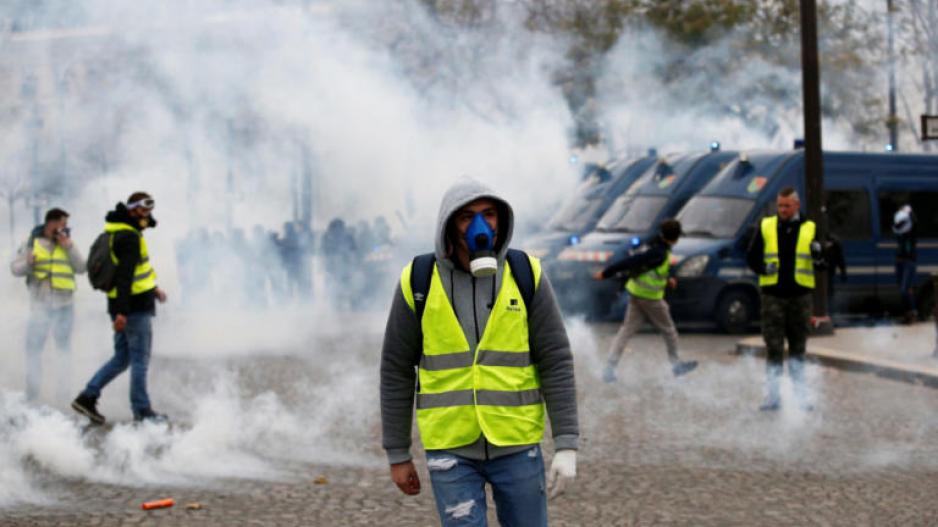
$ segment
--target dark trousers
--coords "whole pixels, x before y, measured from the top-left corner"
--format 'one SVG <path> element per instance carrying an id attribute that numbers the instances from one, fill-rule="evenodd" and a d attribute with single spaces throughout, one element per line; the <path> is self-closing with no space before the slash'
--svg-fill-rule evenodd
<path id="1" fill-rule="evenodd" d="M 916 270 L 916 262 L 903 260 L 896 262 L 895 267 L 897 283 L 899 287 L 903 305 L 905 311 L 908 312 L 914 311 L 916 308 L 913 289 Z"/>
<path id="2" fill-rule="evenodd" d="M 782 373 L 786 339 L 788 343 L 789 357 L 789 373 L 797 391 L 803 390 L 804 372 L 804 360 L 807 338 L 810 331 L 810 321 L 812 306 L 811 294 L 790 298 L 781 298 L 770 295 L 762 294 L 762 332 L 767 348 L 767 388 L 769 398 L 777 400 L 779 396 L 779 378 Z"/>

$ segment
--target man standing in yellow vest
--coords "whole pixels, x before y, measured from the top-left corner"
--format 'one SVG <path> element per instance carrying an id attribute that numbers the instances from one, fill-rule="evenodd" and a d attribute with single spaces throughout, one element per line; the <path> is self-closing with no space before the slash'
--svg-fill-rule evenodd
<path id="1" fill-rule="evenodd" d="M 411 428 L 415 412 L 439 515 L 442 525 L 486 525 L 486 483 L 492 486 L 499 522 L 503 525 L 547 526 L 547 496 L 557 495 L 576 474 L 576 450 L 579 437 L 573 359 L 563 322 L 550 284 L 537 259 L 509 249 L 514 220 L 511 206 L 492 191 L 474 180 L 464 179 L 450 188 L 443 197 L 438 218 L 435 253 L 416 257 L 403 271 L 393 299 L 382 351 L 380 381 L 383 442 L 391 467 L 391 478 L 406 495 L 419 494 L 420 481 L 411 456 Z M 541 444 L 546 416 L 550 417 L 555 453 L 546 483 Z"/>
<path id="2" fill-rule="evenodd" d="M 766 397 L 759 410 L 774 411 L 779 409 L 781 403 L 779 382 L 782 373 L 786 338 L 788 342 L 789 372 L 800 406 L 807 411 L 813 408 L 807 398 L 804 379 L 804 359 L 812 309 L 812 291 L 815 286 L 815 260 L 821 257 L 820 244 L 815 241 L 816 226 L 814 222 L 801 217 L 799 196 L 793 187 L 785 187 L 777 194 L 777 215 L 762 219 L 756 229 L 747 254 L 747 263 L 751 270 L 758 275 L 761 292 L 762 331 L 767 350 L 767 366 Z"/>
<path id="3" fill-rule="evenodd" d="M 595 280 L 602 280 L 626 271 L 630 276 L 625 286 L 629 294 L 629 302 L 624 319 L 611 345 L 603 376 L 604 382 L 616 382 L 615 369 L 631 338 L 640 330 L 643 323 L 649 322 L 661 333 L 665 342 L 673 376 L 678 377 L 693 371 L 698 365 L 697 361 L 680 361 L 678 353 L 678 334 L 667 303 L 664 299 L 666 287 L 676 287 L 676 279 L 671 276 L 670 269 L 671 247 L 676 244 L 681 234 L 681 225 L 679 221 L 670 218 L 662 221 L 658 234 L 642 251 L 619 260 L 592 275 Z"/>
<path id="4" fill-rule="evenodd" d="M 26 278 L 31 300 L 30 313 L 26 336 L 26 395 L 28 400 L 35 400 L 39 394 L 41 382 L 41 355 L 48 336 L 51 331 L 59 353 L 59 391 L 66 389 L 70 366 L 70 345 L 73 323 L 73 298 L 76 287 L 75 275 L 85 272 L 85 260 L 72 242 L 68 225 L 69 214 L 62 209 L 54 208 L 46 212 L 44 224 L 36 227 L 11 264 L 13 275 Z"/>
<path id="5" fill-rule="evenodd" d="M 147 391 L 147 375 L 152 343 L 152 319 L 155 315 L 155 303 L 166 301 L 166 295 L 157 285 L 156 273 L 152 265 L 147 244 L 142 232 L 157 225 L 152 213 L 156 203 L 148 193 L 136 192 L 129 197 L 126 204 L 120 203 L 106 217 L 105 232 L 111 234 L 111 258 L 116 266 L 114 286 L 107 294 L 114 335 L 114 356 L 100 368 L 72 404 L 74 410 L 86 416 L 95 424 L 103 424 L 106 418 L 95 409 L 102 389 L 118 375 L 130 367 L 131 371 L 130 390 L 131 409 L 135 420 L 165 421 L 167 416 L 153 412 Z"/>

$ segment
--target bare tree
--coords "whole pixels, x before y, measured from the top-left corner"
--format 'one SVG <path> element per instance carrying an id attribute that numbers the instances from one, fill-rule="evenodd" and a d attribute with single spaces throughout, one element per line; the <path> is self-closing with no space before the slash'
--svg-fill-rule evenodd
<path id="1" fill-rule="evenodd" d="M 8 209 L 9 219 L 9 235 L 11 252 L 15 247 L 16 241 L 16 223 L 15 208 L 17 201 L 24 200 L 27 196 L 27 181 L 23 172 L 9 172 L 5 171 L 0 173 L 0 197 L 6 200 Z"/>
<path id="2" fill-rule="evenodd" d="M 900 16 L 904 16 L 907 29 L 906 51 L 921 69 L 920 73 L 921 77 L 920 83 L 915 83 L 922 97 L 922 112 L 928 114 L 934 114 L 938 109 L 938 3 L 934 0 L 906 0 L 903 5 L 899 5 Z M 913 132 L 913 136 L 921 143 L 920 137 L 915 128 L 917 122 L 913 117 L 908 100 L 903 96 L 903 102 L 909 125 Z M 925 142 L 922 146 L 926 151 L 932 151 L 935 147 L 931 142 Z"/>

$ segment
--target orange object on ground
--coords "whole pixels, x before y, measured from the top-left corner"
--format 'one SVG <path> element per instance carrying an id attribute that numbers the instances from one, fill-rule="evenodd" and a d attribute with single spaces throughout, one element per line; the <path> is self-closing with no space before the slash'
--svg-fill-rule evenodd
<path id="1" fill-rule="evenodd" d="M 142 510 L 150 510 L 162 508 L 166 508 L 171 507 L 175 505 L 175 501 L 171 498 L 146 502 L 141 505 Z"/>

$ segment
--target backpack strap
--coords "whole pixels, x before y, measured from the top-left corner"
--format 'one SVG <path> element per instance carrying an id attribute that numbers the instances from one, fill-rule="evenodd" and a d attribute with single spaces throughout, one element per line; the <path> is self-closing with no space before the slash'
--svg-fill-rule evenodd
<path id="1" fill-rule="evenodd" d="M 425 306 L 435 263 L 435 253 L 427 253 L 415 257 L 412 263 L 410 281 L 413 294 L 414 304 L 414 310 L 418 321 L 421 321 Z"/>
<path id="2" fill-rule="evenodd" d="M 508 249 L 506 259 L 511 268 L 513 276 L 520 291 L 526 308 L 530 310 L 535 292 L 535 279 L 533 270 L 528 256 L 525 252 L 514 249 Z"/>
<path id="3" fill-rule="evenodd" d="M 413 295 L 415 313 L 418 321 L 422 319 L 433 271 L 435 263 L 435 253 L 426 253 L 414 258 L 411 268 L 410 282 Z M 525 306 L 531 307 L 536 287 L 534 273 L 528 255 L 522 251 L 509 248 L 506 258 L 522 296 Z"/>
<path id="4" fill-rule="evenodd" d="M 27 254 L 32 251 L 35 243 L 36 235 L 36 230 L 35 228 L 31 231 L 26 244 L 24 247 Z M 27 286 L 31 286 L 35 279 L 34 274 L 32 270 L 32 266 L 30 265 L 27 270 L 27 273 L 25 277 L 25 282 Z"/>

